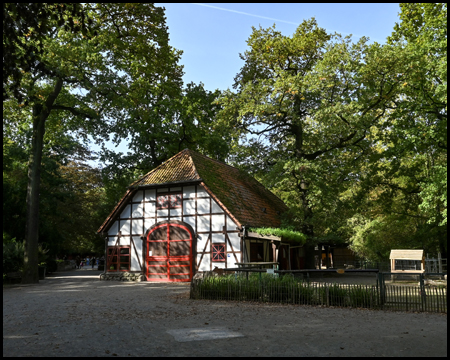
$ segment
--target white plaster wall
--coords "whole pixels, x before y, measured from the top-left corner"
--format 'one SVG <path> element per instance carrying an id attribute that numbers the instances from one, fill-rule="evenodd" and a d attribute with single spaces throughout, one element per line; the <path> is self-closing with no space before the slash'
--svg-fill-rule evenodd
<path id="1" fill-rule="evenodd" d="M 197 219 L 197 232 L 201 232 L 210 231 L 210 216 L 198 216 Z"/>
<path id="2" fill-rule="evenodd" d="M 158 217 L 158 222 L 167 221 L 168 221 L 168 217 Z"/>
<path id="3" fill-rule="evenodd" d="M 130 235 L 130 221 L 128 220 L 120 220 L 120 226 L 119 231 L 121 231 L 122 235 Z"/>
<path id="4" fill-rule="evenodd" d="M 210 271 L 210 261 L 209 256 L 204 255 L 202 261 L 199 266 L 198 271 Z M 200 260 L 201 256 L 202 255 L 197 255 L 197 265 Z"/>
<path id="5" fill-rule="evenodd" d="M 129 218 L 131 215 L 131 207 L 128 203 L 128 205 L 126 205 L 120 216 L 120 218 Z"/>
<path id="6" fill-rule="evenodd" d="M 195 215 L 195 201 L 193 200 L 184 200 L 183 203 L 183 214 L 186 215 Z"/>
<path id="7" fill-rule="evenodd" d="M 128 237 L 121 237 L 120 240 L 120 246 L 127 246 L 131 245 L 130 237 L 126 236 Z"/>
<path id="8" fill-rule="evenodd" d="M 216 267 L 220 269 L 225 269 L 225 262 L 214 262 L 213 261 L 212 266 L 213 271 L 215 267 Z"/>
<path id="9" fill-rule="evenodd" d="M 195 217 L 184 217 L 184 220 L 183 221 L 190 225 L 194 230 L 195 232 Z"/>
<path id="10" fill-rule="evenodd" d="M 212 243 L 226 243 L 226 239 L 224 234 L 211 234 L 212 238 Z"/>
<path id="11" fill-rule="evenodd" d="M 229 239 L 234 251 L 240 251 L 240 238 L 238 233 L 228 233 L 228 235 Z"/>
<path id="12" fill-rule="evenodd" d="M 138 203 L 140 204 L 132 204 L 132 217 L 134 218 L 139 217 L 143 217 L 144 213 L 143 208 L 143 203 Z"/>
<path id="13" fill-rule="evenodd" d="M 208 238 L 208 234 L 199 234 L 197 237 L 197 251 L 199 252 L 203 252 L 206 243 Z M 208 249 L 205 250 L 208 251 Z"/>
<path id="14" fill-rule="evenodd" d="M 154 217 L 155 215 L 156 206 L 155 203 L 145 203 L 145 211 L 144 213 L 145 217 Z"/>
<path id="15" fill-rule="evenodd" d="M 189 198 L 195 198 L 195 186 L 186 186 L 184 187 L 183 188 L 183 197 L 184 199 Z"/>
<path id="16" fill-rule="evenodd" d="M 108 235 L 111 236 L 116 236 L 118 232 L 118 221 L 116 220 L 108 231 Z"/>
<path id="17" fill-rule="evenodd" d="M 144 223 L 143 219 L 133 219 L 132 222 L 132 234 L 142 234 L 144 233 L 143 228 Z"/>
<path id="18" fill-rule="evenodd" d="M 237 226 L 235 222 L 227 215 L 227 230 L 236 230 Z"/>
<path id="19" fill-rule="evenodd" d="M 209 198 L 207 199 L 198 199 L 197 202 L 197 213 L 200 214 L 209 214 L 210 212 L 210 200 Z"/>
<path id="20" fill-rule="evenodd" d="M 177 208 L 175 209 L 170 209 L 170 215 L 171 217 L 176 216 L 181 216 L 182 214 L 182 210 L 181 208 Z"/>
<path id="21" fill-rule="evenodd" d="M 211 211 L 213 213 L 222 213 L 224 212 L 222 208 L 219 205 L 214 199 L 211 199 L 212 206 Z"/>
<path id="22" fill-rule="evenodd" d="M 156 199 L 156 193 L 155 189 L 151 189 L 153 190 L 145 190 L 145 201 L 155 201 Z"/>
<path id="23" fill-rule="evenodd" d="M 225 226 L 225 215 L 212 215 L 212 231 L 222 231 L 224 226 Z"/>
<path id="24" fill-rule="evenodd" d="M 152 219 L 144 219 L 144 233 L 152 226 L 156 223 L 155 219 L 154 218 Z"/>
<path id="25" fill-rule="evenodd" d="M 138 259 L 138 257 L 140 261 L 143 266 L 142 261 L 143 241 L 139 238 L 141 237 L 134 236 L 133 239 L 136 248 L 136 252 L 133 247 L 129 250 L 131 250 L 131 255 L 130 253 L 131 259 L 130 271 L 139 271 L 141 270 Z M 136 257 L 136 253 L 137 251 L 137 255 Z"/>
<path id="26" fill-rule="evenodd" d="M 142 202 L 144 197 L 144 192 L 143 190 L 139 190 L 139 192 L 138 190 L 134 196 L 132 201 L 135 202 Z"/>
<path id="27" fill-rule="evenodd" d="M 209 197 L 209 195 L 204 188 L 204 187 L 199 185 L 197 188 L 197 197 Z"/>
<path id="28" fill-rule="evenodd" d="M 108 246 L 114 246 L 116 244 L 117 238 L 118 237 L 109 237 L 108 240 Z"/>
<path id="29" fill-rule="evenodd" d="M 169 213 L 168 210 L 169 209 L 163 209 L 161 210 L 157 210 L 157 214 L 158 218 L 161 217 L 167 217 Z"/>
<path id="30" fill-rule="evenodd" d="M 227 267 L 230 268 L 235 268 L 238 266 L 234 263 L 236 263 L 236 260 L 233 254 L 232 253 L 228 253 L 227 258 Z M 239 262 L 240 262 L 239 259 L 238 253 L 236 256 L 237 256 Z"/>

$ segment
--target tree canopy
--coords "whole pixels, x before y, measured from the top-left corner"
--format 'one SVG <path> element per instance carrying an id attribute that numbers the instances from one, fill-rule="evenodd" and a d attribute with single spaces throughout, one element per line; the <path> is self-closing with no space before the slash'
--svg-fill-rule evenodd
<path id="1" fill-rule="evenodd" d="M 29 156 L 27 198 L 27 211 L 24 282 L 37 282 L 37 249 L 38 239 L 41 166 L 44 135 L 48 124 L 58 124 L 68 131 L 76 132 L 86 142 L 90 134 L 100 141 L 108 136 L 110 127 L 127 119 L 133 105 L 145 94 L 150 97 L 169 97 L 171 93 L 179 91 L 182 69 L 177 62 L 180 53 L 169 46 L 167 29 L 165 25 L 164 10 L 151 4 L 86 4 L 73 13 L 68 10 L 60 11 L 64 4 L 53 5 L 29 10 L 38 13 L 37 22 L 26 23 L 30 17 L 28 11 L 17 11 L 17 6 L 4 7 L 10 21 L 5 24 L 9 32 L 16 33 L 20 41 L 9 43 L 4 34 L 4 44 L 13 48 L 14 63 L 23 75 L 16 77 L 16 71 L 9 71 L 10 76 L 3 79 L 7 95 L 6 106 L 14 110 L 5 122 L 11 127 L 17 127 L 24 122 L 32 123 Z M 61 25 L 60 20 L 68 21 L 71 15 L 75 24 L 88 20 L 91 31 Z M 28 45 L 29 30 L 32 34 L 37 25 L 39 34 L 34 36 L 32 45 Z M 30 60 L 28 53 L 38 49 Z M 28 66 L 30 62 L 37 66 Z"/>
<path id="2" fill-rule="evenodd" d="M 350 37 L 328 34 L 313 19 L 303 22 L 291 37 L 282 35 L 275 27 L 254 29 L 247 42 L 248 50 L 240 57 L 246 62 L 235 78 L 234 91 L 227 90 L 219 100 L 223 108 L 219 114 L 220 120 L 232 127 L 241 138 L 240 145 L 235 147 L 235 161 L 254 173 L 290 206 L 294 223 L 314 243 L 350 243 L 360 256 L 375 259 L 386 259 L 391 248 L 396 246 L 425 248 L 429 252 L 446 254 L 446 105 L 446 6 L 421 4 L 402 5 L 401 20 L 387 44 L 369 43 L 365 37 L 353 43 Z M 437 41 L 434 45 L 424 45 L 428 41 Z"/>
<path id="3" fill-rule="evenodd" d="M 290 209 L 284 222 L 287 228 L 306 235 L 302 240 L 308 249 L 317 244 L 348 244 L 359 256 L 373 260 L 385 260 L 391 248 L 422 248 L 431 253 L 441 252 L 446 258 L 447 241 L 447 4 L 400 4 L 400 18 L 386 44 L 372 43 L 367 39 L 328 33 L 313 19 L 303 21 L 289 37 L 275 28 L 254 28 L 247 42 L 247 51 L 239 55 L 245 64 L 235 77 L 233 89 L 209 91 L 200 83 L 183 84 L 182 51 L 171 47 L 163 8 L 150 4 L 97 3 L 81 4 L 30 4 L 8 3 L 3 5 L 3 143 L 4 241 L 25 239 L 25 282 L 37 282 L 38 243 L 48 246 L 52 255 L 62 251 L 95 251 L 103 246 L 101 239 L 94 237 L 95 229 L 115 205 L 131 182 L 186 147 L 222 161 L 228 161 L 252 174 L 285 202 Z M 91 140 L 103 147 L 99 157 L 104 166 L 100 170 L 88 162 L 94 157 L 89 147 Z M 107 139 L 119 144 L 125 138 L 129 145 L 128 154 L 115 153 L 103 145 Z"/>

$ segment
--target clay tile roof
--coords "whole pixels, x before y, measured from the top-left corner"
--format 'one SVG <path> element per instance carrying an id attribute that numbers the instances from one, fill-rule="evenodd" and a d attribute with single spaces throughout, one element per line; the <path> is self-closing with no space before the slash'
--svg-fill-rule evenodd
<path id="1" fill-rule="evenodd" d="M 281 200 L 253 178 L 238 169 L 188 149 L 185 149 L 139 179 L 131 184 L 130 188 L 188 181 L 200 181 L 215 199 L 225 207 L 227 213 L 241 225 L 257 227 L 280 227 L 280 214 L 287 210 L 287 206 Z M 116 210 L 118 211 L 123 198 L 97 232 L 103 231 Z M 127 192 L 126 196 L 131 196 Z"/>
<path id="2" fill-rule="evenodd" d="M 131 184 L 131 186 L 135 186 L 150 185 L 183 181 L 201 180 L 196 170 L 190 154 L 189 150 L 185 149 L 148 173 L 143 177 Z"/>

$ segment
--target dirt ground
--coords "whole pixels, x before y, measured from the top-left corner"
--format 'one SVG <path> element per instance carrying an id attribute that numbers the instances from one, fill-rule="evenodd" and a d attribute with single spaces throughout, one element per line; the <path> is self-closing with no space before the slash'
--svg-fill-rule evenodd
<path id="1" fill-rule="evenodd" d="M 77 270 L 57 273 L 36 285 L 20 286 L 7 286 L 3 288 L 3 356 L 250 356 L 427 356 L 447 356 L 447 316 L 442 314 L 393 312 L 357 309 L 321 308 L 308 306 L 197 300 L 189 300 L 189 284 L 171 283 L 129 283 L 98 280 L 98 271 Z"/>

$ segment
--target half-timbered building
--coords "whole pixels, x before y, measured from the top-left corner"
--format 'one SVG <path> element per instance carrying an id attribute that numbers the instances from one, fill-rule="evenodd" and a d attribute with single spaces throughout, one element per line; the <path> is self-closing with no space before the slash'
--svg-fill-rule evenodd
<path id="1" fill-rule="evenodd" d="M 280 227 L 280 215 L 288 209 L 282 201 L 253 178 L 233 167 L 190 150 L 185 149 L 130 185 L 125 194 L 99 229 L 98 233 L 104 237 L 106 249 L 106 262 L 105 271 L 111 273 L 123 272 L 140 273 L 149 281 L 190 281 L 195 273 L 220 269 L 235 268 L 237 263 L 252 261 L 273 261 L 281 246 L 279 239 L 243 238 L 247 227 Z M 289 252 L 284 261 L 289 257 Z"/>

